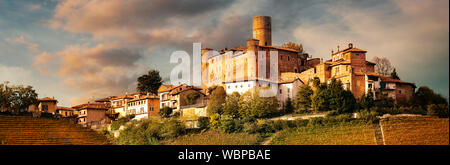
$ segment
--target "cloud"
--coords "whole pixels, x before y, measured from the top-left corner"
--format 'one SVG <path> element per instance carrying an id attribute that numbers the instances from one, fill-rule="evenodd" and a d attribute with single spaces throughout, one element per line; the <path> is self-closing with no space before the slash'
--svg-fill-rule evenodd
<path id="1" fill-rule="evenodd" d="M 39 44 L 33 43 L 29 41 L 27 41 L 25 40 L 23 35 L 20 36 L 14 39 L 9 38 L 5 38 L 6 41 L 13 43 L 17 43 L 26 45 L 28 50 L 35 52 L 39 52 L 39 48 L 38 50 Z"/>
<path id="2" fill-rule="evenodd" d="M 28 9 L 31 11 L 35 11 L 40 9 L 41 7 L 41 5 L 37 4 L 32 4 L 28 6 Z"/>
<path id="3" fill-rule="evenodd" d="M 31 71 L 21 67 L 11 66 L 0 65 L 0 83 L 2 83 L 6 81 L 8 81 L 12 84 L 16 85 L 17 84 L 26 85 L 30 85 L 30 84 L 32 81 L 30 77 L 32 76 L 32 72 Z"/>
<path id="4" fill-rule="evenodd" d="M 134 64 L 142 57 L 138 49 L 121 46 L 119 43 L 108 43 L 106 44 L 99 44 L 93 47 L 91 47 L 80 45 L 74 45 L 68 46 L 63 50 L 53 54 L 43 52 L 34 59 L 34 65 L 38 70 L 42 70 L 48 73 L 52 71 L 41 67 L 41 66 L 52 67 L 47 65 L 60 64 L 54 68 L 58 68 L 51 74 L 55 74 L 60 78 L 62 82 L 69 90 L 81 92 L 81 96 L 70 100 L 72 104 L 78 104 L 96 98 L 121 94 L 127 91 L 134 91 L 137 75 L 143 71 L 145 67 Z"/>

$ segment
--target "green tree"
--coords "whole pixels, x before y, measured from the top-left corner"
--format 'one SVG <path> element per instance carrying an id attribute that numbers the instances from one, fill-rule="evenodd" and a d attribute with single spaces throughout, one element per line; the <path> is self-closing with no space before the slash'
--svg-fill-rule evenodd
<path id="1" fill-rule="evenodd" d="M 9 107 L 13 112 L 17 113 L 26 111 L 29 106 L 33 104 L 37 104 L 38 103 L 37 98 L 38 94 L 35 91 L 31 86 L 27 86 L 17 85 L 19 86 L 14 86 L 9 89 L 8 93 L 7 97 L 9 102 Z"/>
<path id="2" fill-rule="evenodd" d="M 237 92 L 233 92 L 232 94 L 226 97 L 225 105 L 224 106 L 223 110 L 223 114 L 231 116 L 232 118 L 236 118 L 239 117 L 239 102 L 240 94 Z"/>
<path id="3" fill-rule="evenodd" d="M 426 110 L 428 105 L 431 104 L 444 104 L 448 105 L 448 102 L 446 98 L 445 98 L 441 95 L 436 93 L 430 88 L 426 86 L 422 86 L 418 88 L 414 95 L 414 99 L 413 101 L 415 105 L 422 107 L 422 109 Z"/>
<path id="4" fill-rule="evenodd" d="M 363 94 L 360 100 L 359 105 L 360 105 L 362 109 L 368 110 L 374 106 L 374 98 L 373 93 L 371 89 L 370 88 L 367 94 L 368 95 L 364 94 Z"/>
<path id="5" fill-rule="evenodd" d="M 158 90 L 159 88 L 162 84 L 162 79 L 159 73 L 159 71 L 155 70 L 149 70 L 148 73 L 139 77 L 138 76 L 137 82 L 138 80 L 137 89 L 139 91 L 148 92 L 152 93 L 156 95 L 158 94 Z"/>
<path id="6" fill-rule="evenodd" d="M 286 101 L 285 102 L 283 109 L 283 110 L 285 114 L 292 113 L 294 110 L 295 109 L 293 104 L 290 98 L 288 97 Z"/>
<path id="7" fill-rule="evenodd" d="M 437 116 L 441 118 L 448 118 L 449 116 L 449 109 L 447 104 L 429 104 L 427 107 L 427 115 L 436 116 Z"/>
<path id="8" fill-rule="evenodd" d="M 158 112 L 161 118 L 169 118 L 173 111 L 173 109 L 169 107 L 164 107 L 162 108 L 161 108 L 159 112 Z"/>
<path id="9" fill-rule="evenodd" d="M 222 114 L 223 110 L 223 108 L 226 98 L 226 93 L 223 87 L 222 86 L 218 86 L 212 93 L 210 96 L 210 98 L 207 106 L 207 110 L 208 114 L 219 113 L 217 114 Z"/>
<path id="10" fill-rule="evenodd" d="M 295 107 L 297 112 L 303 112 L 311 108 L 311 104 L 312 102 L 311 98 L 314 92 L 311 87 L 307 84 L 303 84 L 302 86 L 301 84 L 297 93 L 294 101 Z"/>
<path id="11" fill-rule="evenodd" d="M 338 114 L 347 113 L 353 112 L 353 111 L 355 107 L 356 100 L 353 95 L 350 91 L 344 89 L 340 80 L 337 80 L 333 78 L 329 84 L 328 84 L 327 88 L 329 99 L 328 97 L 329 103 L 329 107 L 331 110 L 335 110 Z"/>
<path id="12" fill-rule="evenodd" d="M 241 96 L 239 100 L 239 113 L 241 117 L 242 118 L 246 119 L 257 118 L 261 118 L 268 117 L 273 114 L 277 113 L 278 103 L 276 97 L 261 97 L 260 95 L 260 91 L 262 92 L 265 90 L 270 90 L 270 89 L 263 87 L 264 88 L 259 88 L 255 91 L 248 91 Z"/>
<path id="13" fill-rule="evenodd" d="M 315 89 L 313 94 L 311 97 L 311 106 L 313 110 L 317 112 L 320 111 L 329 111 L 330 109 L 329 95 L 328 90 L 325 84 L 318 84 L 320 85 L 316 85 L 316 89 Z"/>
<path id="14" fill-rule="evenodd" d="M 396 69 L 394 68 L 390 75 L 391 78 L 395 79 L 400 80 L 400 78 L 397 74 Z"/>
<path id="15" fill-rule="evenodd" d="M 197 99 L 200 97 L 200 94 L 196 92 L 191 92 L 193 93 L 190 93 L 184 96 L 185 98 L 186 103 L 187 105 L 191 105 L 196 104 Z"/>
<path id="16" fill-rule="evenodd" d="M 252 107 L 253 101 L 252 97 L 252 93 L 250 90 L 244 93 L 244 94 L 240 96 L 238 103 L 238 112 L 240 117 L 246 119 L 244 118 L 248 118 L 250 115 L 250 110 Z"/>

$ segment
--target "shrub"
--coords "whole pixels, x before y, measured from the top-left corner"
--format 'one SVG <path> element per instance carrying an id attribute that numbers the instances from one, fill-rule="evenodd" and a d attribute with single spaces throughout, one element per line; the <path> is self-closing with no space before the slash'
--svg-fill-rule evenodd
<path id="1" fill-rule="evenodd" d="M 374 122 L 378 121 L 377 115 L 378 115 L 376 111 L 375 112 L 375 108 L 371 108 L 371 110 L 363 110 L 359 112 L 359 118 L 364 121 L 369 122 Z"/>
<path id="2" fill-rule="evenodd" d="M 210 126 L 215 129 L 216 129 L 220 127 L 220 115 L 216 113 L 212 114 L 210 116 L 210 122 L 209 120 Z"/>
<path id="3" fill-rule="evenodd" d="M 320 117 L 313 117 L 315 118 L 310 118 L 308 124 L 306 125 L 311 126 L 321 126 L 323 123 L 324 118 Z"/>
<path id="4" fill-rule="evenodd" d="M 199 117 L 198 120 L 198 125 L 200 129 L 204 129 L 208 128 L 210 123 L 209 124 L 210 120 L 209 117 L 201 116 L 203 117 Z"/>
<path id="5" fill-rule="evenodd" d="M 160 111 L 158 112 L 161 118 L 169 118 L 173 111 L 173 108 L 167 107 L 163 107 L 165 108 L 160 109 Z"/>
<path id="6" fill-rule="evenodd" d="M 221 123 L 220 127 L 223 132 L 225 133 L 229 133 L 240 132 L 242 129 L 239 125 L 236 120 L 230 119 L 224 119 L 226 120 L 222 120 Z"/>
<path id="7" fill-rule="evenodd" d="M 111 130 L 118 130 L 120 127 L 121 126 L 123 125 L 135 117 L 135 116 L 133 113 L 132 115 L 128 115 L 118 119 L 116 121 L 112 121 L 110 128 L 111 126 Z"/>
<path id="8" fill-rule="evenodd" d="M 163 138 L 173 138 L 183 134 L 184 132 L 184 124 L 182 124 L 179 120 L 175 119 L 168 119 L 170 120 L 165 120 L 162 124 L 161 128 L 159 132 L 159 136 Z"/>
<path id="9" fill-rule="evenodd" d="M 449 116 L 449 110 L 447 105 L 445 104 L 431 104 L 427 106 L 427 115 L 436 116 L 440 117 L 441 118 L 448 118 Z"/>
<path id="10" fill-rule="evenodd" d="M 196 92 L 191 92 L 193 93 L 190 93 L 184 96 L 184 98 L 186 102 L 187 105 L 191 105 L 196 104 L 197 99 L 200 97 L 200 94 Z"/>
<path id="11" fill-rule="evenodd" d="M 267 134 L 274 133 L 275 131 L 274 127 L 273 129 L 273 124 L 272 122 L 274 121 L 268 120 L 259 120 L 257 124 L 258 126 L 258 132 L 262 134 Z"/>
<path id="12" fill-rule="evenodd" d="M 247 122 L 245 123 L 244 123 L 243 127 L 243 131 L 250 134 L 257 133 L 258 131 L 258 125 L 254 122 Z"/>

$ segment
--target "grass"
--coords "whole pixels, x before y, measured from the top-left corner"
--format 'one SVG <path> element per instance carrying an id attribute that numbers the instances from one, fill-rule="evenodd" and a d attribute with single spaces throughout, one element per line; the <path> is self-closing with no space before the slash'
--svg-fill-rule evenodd
<path id="1" fill-rule="evenodd" d="M 386 145 L 449 145 L 449 118 L 421 117 L 397 117 L 393 118 L 382 119 L 381 121 L 383 128 Z"/>
<path id="2" fill-rule="evenodd" d="M 262 139 L 259 135 L 255 134 L 237 133 L 233 133 L 229 134 L 220 132 L 220 131 L 219 131 L 212 130 L 197 134 L 192 134 L 181 136 L 177 138 L 163 141 L 163 144 L 170 145 L 255 145 L 259 143 Z"/>
<path id="3" fill-rule="evenodd" d="M 278 132 L 274 135 L 270 144 L 273 145 L 375 145 L 374 133 L 373 128 L 371 124 L 361 123 L 340 123 L 342 124 L 329 125 L 325 126 L 303 127 L 293 128 L 285 130 Z"/>

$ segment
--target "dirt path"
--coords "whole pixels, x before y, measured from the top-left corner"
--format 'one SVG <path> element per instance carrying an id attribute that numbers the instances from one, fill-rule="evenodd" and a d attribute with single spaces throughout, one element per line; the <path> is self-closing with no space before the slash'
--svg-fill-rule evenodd
<path id="1" fill-rule="evenodd" d="M 270 145 L 270 143 L 272 139 L 273 136 L 271 136 L 266 138 L 259 144 L 262 145 Z"/>
<path id="2" fill-rule="evenodd" d="M 324 117 L 329 113 L 327 112 L 321 112 L 323 113 L 309 114 L 290 114 L 278 117 L 272 118 L 269 120 L 290 120 L 303 119 L 307 119 L 317 117 Z"/>

